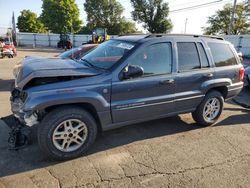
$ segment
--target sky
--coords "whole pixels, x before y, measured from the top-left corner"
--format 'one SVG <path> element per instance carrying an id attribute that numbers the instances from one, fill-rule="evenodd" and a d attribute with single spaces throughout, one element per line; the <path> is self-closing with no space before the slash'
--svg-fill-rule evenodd
<path id="1" fill-rule="evenodd" d="M 170 12 L 169 16 L 174 26 L 171 33 L 185 33 L 185 21 L 186 23 L 186 34 L 202 34 L 202 27 L 206 26 L 206 22 L 208 17 L 216 13 L 216 11 L 223 8 L 226 3 L 233 3 L 234 0 L 174 0 L 163 0 L 169 3 Z M 16 19 L 20 15 L 20 11 L 24 9 L 29 9 L 39 15 L 41 12 L 42 0 L 0 0 L 1 15 L 0 16 L 0 31 L 7 27 L 10 27 L 11 25 L 12 12 L 14 12 Z M 125 9 L 123 14 L 128 20 L 132 21 L 131 16 L 131 12 L 133 9 L 130 4 L 130 0 L 118 0 L 122 5 Z M 80 17 L 86 25 L 86 14 L 83 7 L 84 0 L 75 0 L 80 10 Z M 215 2 L 213 1 L 218 1 L 220 2 L 210 4 L 206 6 L 204 6 L 194 9 L 189 10 L 177 11 L 176 10 L 188 7 L 199 5 L 206 3 Z M 139 30 L 143 30 L 142 24 L 136 24 Z M 239 0 L 236 2 L 241 2 L 244 0 Z"/>

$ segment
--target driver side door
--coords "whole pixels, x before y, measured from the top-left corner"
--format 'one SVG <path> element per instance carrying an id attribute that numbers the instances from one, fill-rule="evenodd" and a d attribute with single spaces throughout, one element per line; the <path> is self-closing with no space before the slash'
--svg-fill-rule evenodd
<path id="1" fill-rule="evenodd" d="M 113 80 L 112 85 L 111 109 L 112 113 L 113 123 L 132 122 L 142 121 L 166 116 L 174 111 L 175 78 L 172 72 L 173 57 L 172 50 L 172 44 L 169 42 L 163 42 L 159 43 L 155 43 L 141 48 L 127 60 L 128 64 L 140 66 L 144 69 L 144 75 L 136 78 Z"/>

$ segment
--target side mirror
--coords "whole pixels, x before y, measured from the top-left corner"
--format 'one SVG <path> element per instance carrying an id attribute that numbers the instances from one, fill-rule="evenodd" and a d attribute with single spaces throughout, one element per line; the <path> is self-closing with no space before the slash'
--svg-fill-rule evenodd
<path id="1" fill-rule="evenodd" d="M 139 77 L 143 75 L 144 73 L 144 71 L 142 67 L 135 65 L 128 65 L 123 71 L 123 79 L 127 79 Z"/>

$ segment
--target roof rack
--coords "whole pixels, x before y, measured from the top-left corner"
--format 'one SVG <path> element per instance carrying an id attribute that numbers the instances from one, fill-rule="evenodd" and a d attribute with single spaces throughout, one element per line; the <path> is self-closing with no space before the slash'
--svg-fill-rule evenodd
<path id="1" fill-rule="evenodd" d="M 191 36 L 196 37 L 198 38 L 199 37 L 214 38 L 212 39 L 224 40 L 224 38 L 219 36 L 207 35 L 202 35 L 186 34 L 150 34 L 145 37 L 146 38 L 160 37 L 167 36 L 186 36 L 193 37 Z"/>

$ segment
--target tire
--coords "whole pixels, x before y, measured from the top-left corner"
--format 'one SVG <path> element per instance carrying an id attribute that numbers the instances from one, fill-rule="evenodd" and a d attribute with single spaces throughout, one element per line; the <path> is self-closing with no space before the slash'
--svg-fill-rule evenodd
<path id="1" fill-rule="evenodd" d="M 219 118 L 222 112 L 224 104 L 224 99 L 221 93 L 217 91 L 214 90 L 206 94 L 205 98 L 203 100 L 192 114 L 193 119 L 200 125 L 203 126 L 209 126 L 215 124 Z M 213 107 L 209 106 L 210 107 L 206 106 L 210 104 L 214 102 L 214 106 L 218 106 L 217 107 Z M 205 116 L 205 112 L 211 112 L 206 115 Z M 208 117 L 209 115 L 210 117 L 210 118 Z M 212 109 L 212 113 L 211 111 Z"/>
<path id="2" fill-rule="evenodd" d="M 60 107 L 48 113 L 44 118 L 38 128 L 37 134 L 39 147 L 41 148 L 42 152 L 50 158 L 57 160 L 67 160 L 78 157 L 84 154 L 90 147 L 94 142 L 96 138 L 97 132 L 97 126 L 96 122 L 92 116 L 86 111 L 80 108 L 72 106 L 68 106 L 64 107 Z M 79 141 L 79 137 L 82 139 Z M 79 142 L 82 142 L 80 145 Z"/>

